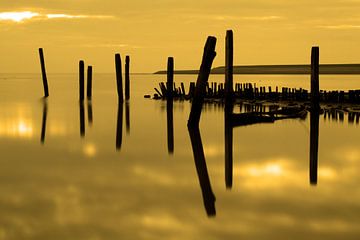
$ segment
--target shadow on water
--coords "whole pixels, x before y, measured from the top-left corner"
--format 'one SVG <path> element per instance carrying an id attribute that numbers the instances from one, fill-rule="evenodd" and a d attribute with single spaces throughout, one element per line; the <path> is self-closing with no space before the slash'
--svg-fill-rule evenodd
<path id="1" fill-rule="evenodd" d="M 216 216 L 215 202 L 216 198 L 212 190 L 207 168 L 203 147 L 199 128 L 192 126 L 188 126 L 188 129 L 190 137 L 193 153 L 196 169 L 202 193 L 203 200 L 206 211 L 208 216 Z"/>
<path id="2" fill-rule="evenodd" d="M 127 100 L 125 106 L 125 111 L 126 127 L 126 133 L 129 134 L 130 134 L 130 104 Z"/>
<path id="3" fill-rule="evenodd" d="M 85 111 L 84 102 L 82 101 L 81 100 L 79 104 L 79 108 L 80 124 L 80 135 L 81 137 L 85 137 Z"/>
<path id="4" fill-rule="evenodd" d="M 119 101 L 118 106 L 117 120 L 116 137 L 116 149 L 118 152 L 121 148 L 122 142 L 122 136 L 123 118 L 123 103 L 120 103 Z"/>
<path id="5" fill-rule="evenodd" d="M 42 144 L 46 143 L 45 142 L 46 130 L 47 114 L 48 110 L 47 101 L 46 99 L 43 99 L 43 111 L 42 120 L 41 135 L 41 139 L 40 139 Z"/>
<path id="6" fill-rule="evenodd" d="M 173 101 L 171 100 L 167 100 L 167 138 L 168 152 L 169 154 L 173 154 L 174 152 L 174 135 L 173 116 Z"/>
<path id="7" fill-rule="evenodd" d="M 309 173 L 310 180 L 310 184 L 315 185 L 317 184 L 318 174 L 318 155 L 319 135 L 319 117 L 320 115 L 319 110 L 313 109 L 311 110 L 310 111 L 310 175 Z"/>

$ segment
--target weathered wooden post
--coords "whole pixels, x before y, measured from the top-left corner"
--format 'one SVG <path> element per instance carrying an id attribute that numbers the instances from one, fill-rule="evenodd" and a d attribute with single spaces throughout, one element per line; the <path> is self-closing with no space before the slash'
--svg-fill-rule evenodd
<path id="1" fill-rule="evenodd" d="M 224 112 L 225 126 L 225 180 L 226 188 L 231 188 L 233 181 L 233 132 L 232 123 L 231 118 L 232 120 L 233 106 L 233 34 L 232 30 L 228 30 L 226 33 L 225 50 L 226 48 L 225 55 L 225 110 Z"/>
<path id="2" fill-rule="evenodd" d="M 125 99 L 128 100 L 130 99 L 130 57 L 128 56 L 126 56 L 125 63 Z"/>
<path id="3" fill-rule="evenodd" d="M 173 98 L 173 88 L 174 82 L 173 78 L 174 72 L 174 61 L 173 57 L 168 57 L 167 68 L 167 81 L 166 85 L 167 89 L 167 99 L 172 100 Z"/>
<path id="4" fill-rule="evenodd" d="M 45 63 L 44 59 L 43 50 L 42 48 L 39 48 L 39 53 L 41 66 L 42 76 L 44 92 L 44 97 L 48 97 L 49 96 L 48 85 L 46 73 Z"/>
<path id="5" fill-rule="evenodd" d="M 79 62 L 79 100 L 82 101 L 84 100 L 84 62 L 85 61 L 81 60 Z"/>
<path id="6" fill-rule="evenodd" d="M 216 55 L 215 49 L 216 43 L 216 38 L 212 36 L 209 36 L 205 45 L 203 57 L 198 76 L 196 86 L 194 97 L 192 102 L 191 111 L 189 116 L 188 125 L 199 125 L 199 124 L 204 97 L 209 76 L 212 64 L 213 61 Z"/>
<path id="7" fill-rule="evenodd" d="M 311 58 L 311 107 L 315 109 L 319 109 L 320 108 L 319 101 L 320 100 L 319 93 L 319 47 L 312 47 Z"/>
<path id="8" fill-rule="evenodd" d="M 116 55 L 115 53 L 115 58 L 116 74 L 117 86 L 118 100 L 121 104 L 122 103 L 124 99 L 123 94 L 122 75 L 121 57 L 121 55 L 117 53 Z"/>
<path id="9" fill-rule="evenodd" d="M 92 66 L 88 66 L 87 73 L 87 97 L 90 101 L 92 97 Z"/>

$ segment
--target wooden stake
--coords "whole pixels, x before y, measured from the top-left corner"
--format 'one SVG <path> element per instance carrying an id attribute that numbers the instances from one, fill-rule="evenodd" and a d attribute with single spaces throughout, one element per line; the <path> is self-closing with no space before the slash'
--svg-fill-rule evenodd
<path id="1" fill-rule="evenodd" d="M 45 63 L 44 59 L 43 50 L 42 48 L 39 48 L 40 61 L 41 65 L 42 76 L 44 91 L 44 97 L 48 97 L 49 96 L 48 85 L 46 73 Z"/>
<path id="2" fill-rule="evenodd" d="M 126 56 L 125 63 L 125 99 L 128 100 L 130 99 L 130 69 L 129 71 L 130 67 L 130 57 L 128 56 Z"/>
<path id="3" fill-rule="evenodd" d="M 79 62 L 79 97 L 80 101 L 83 101 L 84 99 L 84 62 L 85 61 L 81 60 Z"/>
<path id="4" fill-rule="evenodd" d="M 174 61 L 173 57 L 168 57 L 167 68 L 167 98 L 169 99 L 173 99 L 173 86 L 174 84 L 173 79 L 174 65 Z"/>
<path id="5" fill-rule="evenodd" d="M 92 66 L 88 66 L 87 73 L 87 97 L 90 101 L 92 97 Z"/>
<path id="6" fill-rule="evenodd" d="M 315 109 L 319 109 L 320 108 L 319 103 L 320 98 L 319 95 L 319 47 L 312 47 L 311 58 L 311 107 Z"/>
<path id="7" fill-rule="evenodd" d="M 206 92 L 206 87 L 211 69 L 212 63 L 216 55 L 215 49 L 216 43 L 216 37 L 209 36 L 205 45 L 204 50 L 202 62 L 200 68 L 196 85 L 196 88 L 191 108 L 191 111 L 189 116 L 188 125 L 198 126 L 199 124 L 204 97 Z"/>
<path id="8" fill-rule="evenodd" d="M 117 53 L 116 55 L 115 53 L 115 63 L 116 71 L 117 89 L 119 103 L 122 103 L 124 99 L 123 94 L 122 76 L 121 55 Z"/>

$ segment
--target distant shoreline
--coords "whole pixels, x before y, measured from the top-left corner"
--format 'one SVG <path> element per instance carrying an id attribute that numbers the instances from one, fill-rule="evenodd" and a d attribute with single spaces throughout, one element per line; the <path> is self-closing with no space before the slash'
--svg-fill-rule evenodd
<path id="1" fill-rule="evenodd" d="M 233 70 L 233 74 L 310 74 L 311 70 L 310 65 L 257 65 L 238 66 L 234 66 Z M 319 67 L 320 74 L 360 74 L 360 64 L 321 64 Z M 175 70 L 173 74 L 198 74 L 198 70 Z M 225 67 L 221 66 L 222 67 L 216 67 L 211 70 L 211 74 L 225 74 Z M 158 71 L 153 74 L 166 74 L 166 70 L 161 70 L 163 71 Z"/>

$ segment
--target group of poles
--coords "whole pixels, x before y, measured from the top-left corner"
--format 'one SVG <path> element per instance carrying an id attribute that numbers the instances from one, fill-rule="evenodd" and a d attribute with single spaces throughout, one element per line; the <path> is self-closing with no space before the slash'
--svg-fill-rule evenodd
<path id="1" fill-rule="evenodd" d="M 121 56 L 118 52 L 115 55 L 115 62 L 116 78 L 118 99 L 121 104 L 124 100 L 123 86 L 122 67 Z M 79 60 L 79 100 L 84 102 L 85 90 L 85 64 L 83 60 Z M 49 97 L 49 90 L 45 64 L 43 49 L 39 47 L 39 54 L 41 67 L 42 77 L 44 92 L 44 98 Z M 125 60 L 125 99 L 126 101 L 130 99 L 130 57 L 126 55 Z M 89 65 L 87 69 L 87 89 L 86 94 L 89 101 L 92 97 L 92 78 L 93 68 Z"/>

